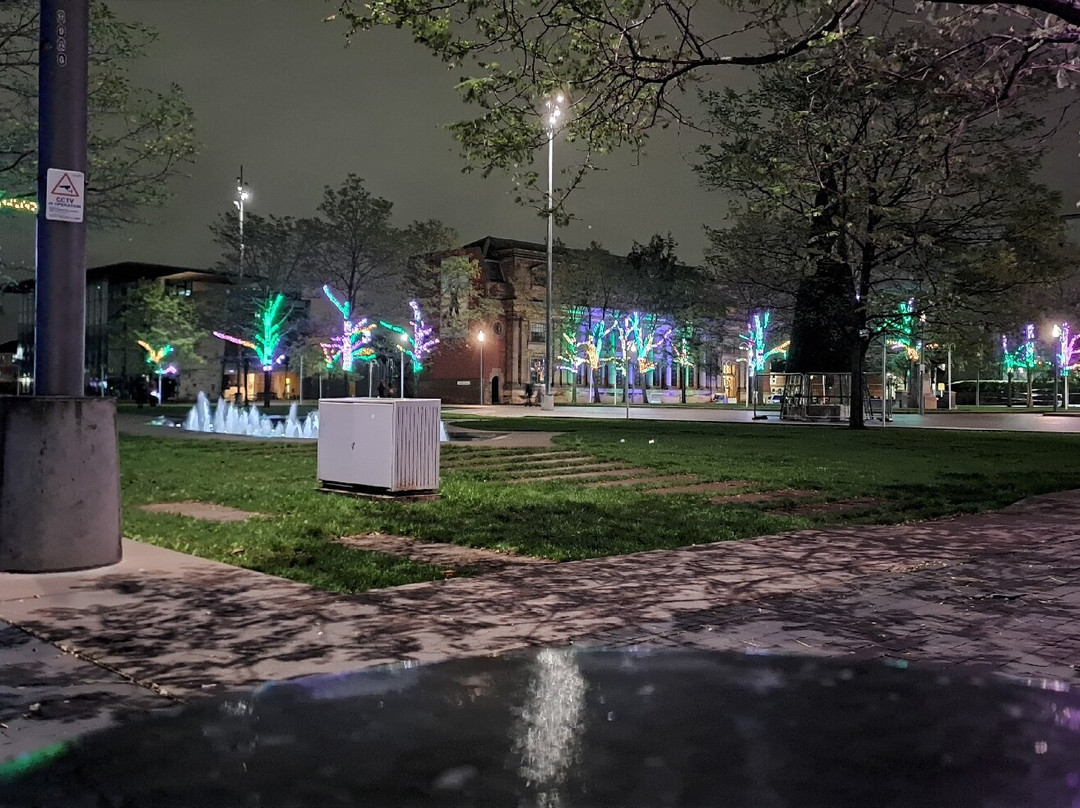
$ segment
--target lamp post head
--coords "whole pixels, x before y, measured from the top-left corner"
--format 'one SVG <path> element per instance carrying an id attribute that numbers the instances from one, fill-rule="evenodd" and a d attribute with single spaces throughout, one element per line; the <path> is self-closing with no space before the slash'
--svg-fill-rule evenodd
<path id="1" fill-rule="evenodd" d="M 1062 333 L 1062 329 L 1058 324 L 1054 324 L 1052 331 L 1053 337 L 1057 338 L 1061 337 Z"/>
<path id="2" fill-rule="evenodd" d="M 545 115 L 548 129 L 553 132 L 557 129 L 565 115 L 567 103 L 567 99 L 564 93 L 559 92 L 545 100 L 544 104 L 545 110 Z"/>
<path id="3" fill-rule="evenodd" d="M 478 341 L 482 344 L 485 340 L 485 335 L 483 331 L 482 330 L 478 332 Z"/>

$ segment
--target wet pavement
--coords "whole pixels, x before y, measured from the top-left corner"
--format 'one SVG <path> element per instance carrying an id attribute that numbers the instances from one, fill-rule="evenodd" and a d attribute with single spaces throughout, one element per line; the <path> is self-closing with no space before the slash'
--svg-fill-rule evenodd
<path id="1" fill-rule="evenodd" d="M 688 647 L 822 654 L 851 659 L 890 657 L 920 663 L 966 666 L 1019 677 L 1077 679 L 1080 643 L 1071 627 L 1080 615 L 1080 495 L 1080 491 L 1043 496 L 994 512 L 907 525 L 841 527 L 801 531 L 757 539 L 567 563 L 514 566 L 476 577 L 418 584 L 346 596 L 126 540 L 122 563 L 96 571 L 30 576 L 0 575 L 0 619 L 8 624 L 0 635 L 0 663 L 19 654 L 24 662 L 0 667 L 0 760 L 112 720 L 233 688 L 306 674 L 337 672 L 400 660 L 433 661 L 550 645 Z M 88 687 L 92 696 L 73 700 Z"/>

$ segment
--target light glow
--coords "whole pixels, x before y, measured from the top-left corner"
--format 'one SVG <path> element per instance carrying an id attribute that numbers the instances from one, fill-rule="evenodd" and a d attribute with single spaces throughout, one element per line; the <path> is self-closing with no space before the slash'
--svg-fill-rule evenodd
<path id="1" fill-rule="evenodd" d="M 0 209 L 6 209 L 21 212 L 37 213 L 38 209 L 38 205 L 36 201 L 28 199 L 16 198 L 8 198 L 4 196 L 3 192 L 0 192 Z"/>
<path id="2" fill-rule="evenodd" d="M 1068 376 L 1072 367 L 1076 362 L 1077 351 L 1076 344 L 1080 338 L 1080 334 L 1071 334 L 1069 323 L 1054 326 L 1054 336 L 1058 338 L 1059 344 L 1056 360 L 1060 369 L 1062 376 Z"/>

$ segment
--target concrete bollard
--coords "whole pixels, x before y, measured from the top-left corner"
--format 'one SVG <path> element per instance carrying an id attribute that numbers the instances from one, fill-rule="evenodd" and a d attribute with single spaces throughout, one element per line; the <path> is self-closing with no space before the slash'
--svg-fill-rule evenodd
<path id="1" fill-rule="evenodd" d="M 24 397 L 0 396 L 0 572 L 41 573 L 93 568 L 117 563 L 121 557 L 119 468 L 115 404 L 110 398 Z"/>

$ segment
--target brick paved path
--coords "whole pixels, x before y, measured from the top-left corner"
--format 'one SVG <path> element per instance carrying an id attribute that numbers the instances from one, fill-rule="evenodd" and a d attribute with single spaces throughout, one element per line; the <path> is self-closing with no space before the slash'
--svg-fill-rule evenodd
<path id="1" fill-rule="evenodd" d="M 913 661 L 968 665 L 1012 675 L 1076 679 L 1080 648 L 1073 626 L 1080 611 L 1080 491 L 1038 497 L 992 513 L 908 525 L 847 527 L 802 531 L 754 540 L 567 563 L 515 567 L 481 576 L 345 596 L 135 543 L 125 542 L 125 560 L 115 567 L 90 572 L 40 576 L 0 575 L 0 618 L 145 686 L 154 685 L 186 698 L 265 680 L 409 659 L 426 661 L 568 642 L 607 646 L 648 643 L 669 646 L 766 649 L 854 657 L 893 656 Z M 18 689 L 17 670 L 0 665 L 0 684 Z M 19 721 L 19 705 L 10 703 L 0 722 Z"/>

